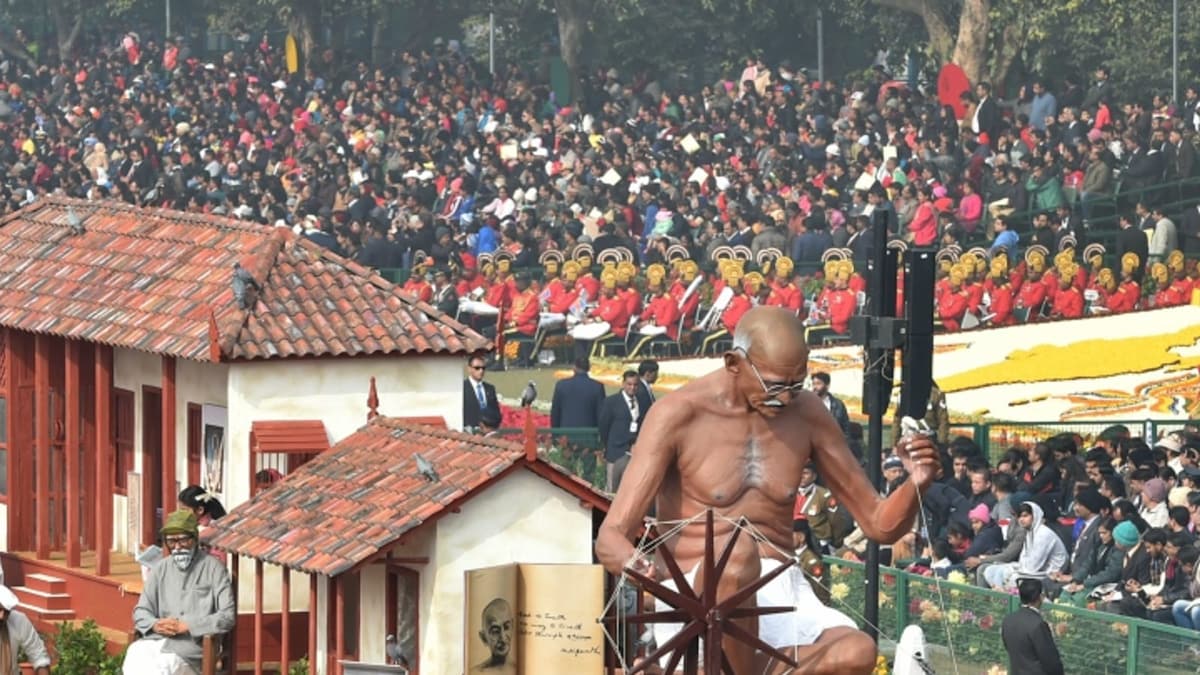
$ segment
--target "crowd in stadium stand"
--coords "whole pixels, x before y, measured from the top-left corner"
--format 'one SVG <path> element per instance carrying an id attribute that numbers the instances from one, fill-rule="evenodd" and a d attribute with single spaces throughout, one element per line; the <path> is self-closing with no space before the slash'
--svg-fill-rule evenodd
<path id="1" fill-rule="evenodd" d="M 0 215 L 51 192 L 214 214 L 284 227 L 384 273 L 408 271 L 405 288 L 479 328 L 537 345 L 556 331 L 570 335 L 580 351 L 612 346 L 633 355 L 666 346 L 695 353 L 717 349 L 749 306 L 766 303 L 792 308 L 813 325 L 812 342 L 843 340 L 850 319 L 864 304 L 863 262 L 873 256 L 875 228 L 886 228 L 890 246 L 940 246 L 937 309 L 942 329 L 951 330 L 1190 303 L 1200 255 L 1200 192 L 1194 185 L 1200 90 L 1190 86 L 1183 101 L 1123 99 L 1100 66 L 1088 86 L 1034 80 L 1005 100 L 981 82 L 951 106 L 876 67 L 867 78 L 818 82 L 802 69 L 748 58 L 742 71 L 695 91 L 671 91 L 650 74 L 598 69 L 581 80 L 576 103 L 560 106 L 548 85 L 514 65 L 491 75 L 451 39 L 371 65 L 325 52 L 290 74 L 280 45 L 248 39 L 213 61 L 201 59 L 183 39 L 157 40 L 131 33 L 120 37 L 87 35 L 71 57 L 34 68 L 13 57 L 0 63 Z M 537 352 L 524 347 L 518 359 L 528 362 Z"/>
<path id="2" fill-rule="evenodd" d="M 947 445 L 944 474 L 924 495 L 924 513 L 912 531 L 886 553 L 893 563 L 913 571 L 1014 593 L 1018 578 L 1039 577 L 1053 600 L 1200 630 L 1200 548 L 1200 429 L 1192 423 L 1155 440 L 1135 437 L 1122 424 L 1106 428 L 1086 448 L 1077 434 L 1063 433 L 1025 447 L 1012 447 L 993 465 L 969 437 L 952 437 Z M 814 530 L 824 532 L 827 549 L 852 560 L 862 557 L 865 542 L 850 522 L 839 527 L 835 512 L 806 515 Z M 894 487 L 906 478 L 900 459 L 891 456 L 883 462 L 886 484 Z"/>

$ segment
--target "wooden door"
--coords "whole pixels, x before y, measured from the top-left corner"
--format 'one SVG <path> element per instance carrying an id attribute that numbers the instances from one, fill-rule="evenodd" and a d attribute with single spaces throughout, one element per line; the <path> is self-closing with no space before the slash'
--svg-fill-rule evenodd
<path id="1" fill-rule="evenodd" d="M 146 547 L 155 543 L 165 515 L 162 509 L 174 506 L 162 504 L 162 457 L 161 390 L 156 387 L 144 386 L 142 393 L 142 500 L 143 504 L 142 525 L 142 544 Z"/>
<path id="2" fill-rule="evenodd" d="M 203 442 L 202 437 L 202 406 L 197 404 L 187 403 L 187 485 L 201 485 L 202 451 Z"/>

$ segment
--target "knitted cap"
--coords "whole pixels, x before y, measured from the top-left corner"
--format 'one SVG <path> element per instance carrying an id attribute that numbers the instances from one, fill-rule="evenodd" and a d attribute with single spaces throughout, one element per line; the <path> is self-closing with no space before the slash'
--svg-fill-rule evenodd
<path id="1" fill-rule="evenodd" d="M 990 512 L 986 504 L 982 503 L 977 505 L 969 511 L 968 515 L 969 519 L 977 520 L 987 525 L 991 520 Z"/>
<path id="2" fill-rule="evenodd" d="M 1136 527 L 1130 521 L 1123 521 L 1114 528 L 1113 533 L 1113 537 L 1117 544 L 1125 549 L 1131 548 L 1136 545 L 1139 539 L 1139 533 Z"/>

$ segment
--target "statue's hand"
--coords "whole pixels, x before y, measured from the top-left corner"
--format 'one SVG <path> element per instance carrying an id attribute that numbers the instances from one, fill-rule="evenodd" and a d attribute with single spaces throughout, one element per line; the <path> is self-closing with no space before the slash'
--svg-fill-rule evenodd
<path id="1" fill-rule="evenodd" d="M 650 558 L 635 550 L 624 566 L 625 569 L 630 570 L 647 577 L 652 577 L 654 569 L 653 561 Z"/>
<path id="2" fill-rule="evenodd" d="M 922 436 L 914 436 L 901 439 L 894 449 L 894 453 L 902 460 L 904 467 L 917 488 L 923 492 L 936 478 L 938 467 L 941 461 L 939 453 L 935 444 L 930 438 Z"/>

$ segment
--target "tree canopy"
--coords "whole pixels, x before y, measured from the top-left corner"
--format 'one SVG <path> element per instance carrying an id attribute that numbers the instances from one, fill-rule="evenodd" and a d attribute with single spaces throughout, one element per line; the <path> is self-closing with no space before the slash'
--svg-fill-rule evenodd
<path id="1" fill-rule="evenodd" d="M 477 57 L 486 58 L 486 26 L 489 9 L 496 13 L 498 59 L 529 66 L 556 52 L 574 74 L 593 65 L 642 70 L 676 81 L 710 81 L 750 54 L 760 54 L 769 61 L 789 60 L 796 68 L 817 66 L 816 28 L 818 9 L 824 13 L 826 69 L 837 77 L 869 65 L 878 50 L 889 50 L 895 66 L 912 54 L 931 81 L 942 63 L 958 63 L 973 81 L 988 80 L 1010 91 L 1034 74 L 1056 79 L 1071 73 L 1084 78 L 1099 64 L 1109 65 L 1116 85 L 1143 95 L 1170 91 L 1172 7 L 1161 0 L 851 0 L 837 4 L 814 0 L 702 0 L 686 3 L 634 0 L 388 0 L 175 0 L 173 32 L 184 32 L 185 26 L 220 31 L 293 33 L 306 57 L 326 49 L 352 53 L 355 58 L 382 59 L 393 50 L 419 46 L 438 34 L 449 40 L 473 33 Z M 165 0 L 6 0 L 0 8 L 0 48 L 14 58 L 52 62 L 60 54 L 71 54 L 81 33 L 109 30 L 114 46 L 125 28 L 162 32 Z M 1200 2 L 1180 2 L 1180 85 L 1186 88 L 1200 74 Z M 16 27 L 26 34 L 24 42 L 15 40 Z"/>

